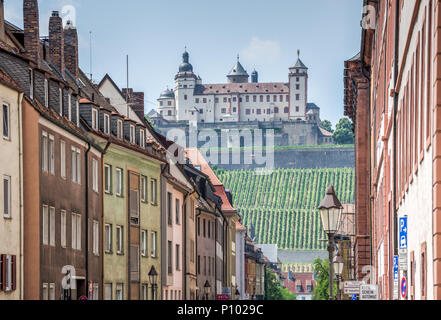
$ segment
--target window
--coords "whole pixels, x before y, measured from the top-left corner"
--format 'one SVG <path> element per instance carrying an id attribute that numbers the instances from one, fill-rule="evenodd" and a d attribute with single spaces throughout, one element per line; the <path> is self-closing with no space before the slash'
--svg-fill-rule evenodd
<path id="1" fill-rule="evenodd" d="M 180 224 L 180 200 L 178 199 L 176 199 L 175 205 L 176 205 L 175 209 L 176 213 L 176 224 Z"/>
<path id="2" fill-rule="evenodd" d="M 69 92 L 68 97 L 68 118 L 71 122 L 72 118 L 72 106 L 71 95 Z"/>
<path id="3" fill-rule="evenodd" d="M 190 240 L 190 262 L 194 263 L 195 261 L 195 242 L 192 240 Z"/>
<path id="4" fill-rule="evenodd" d="M 196 98 L 195 101 L 196 104 L 200 103 L 199 102 L 199 98 Z"/>
<path id="5" fill-rule="evenodd" d="M 145 203 L 147 202 L 147 177 L 143 176 L 141 176 L 141 201 Z"/>
<path id="6" fill-rule="evenodd" d="M 187 100 L 188 98 L 188 96 L 186 95 L 184 95 L 184 100 Z"/>
<path id="7" fill-rule="evenodd" d="M 176 247 L 176 254 L 175 258 L 176 262 L 176 270 L 180 270 L 180 245 L 177 244 Z"/>
<path id="8" fill-rule="evenodd" d="M 233 113 L 236 113 L 237 109 L 236 107 L 233 107 Z"/>
<path id="9" fill-rule="evenodd" d="M 145 148 L 145 132 L 144 130 L 140 130 L 140 146 L 143 148 Z"/>
<path id="10" fill-rule="evenodd" d="M 111 193 L 112 191 L 112 170 L 110 165 L 105 164 L 104 169 L 104 183 L 105 193 Z"/>
<path id="11" fill-rule="evenodd" d="M 168 225 L 171 226 L 172 224 L 172 195 L 169 191 L 167 194 L 167 209 Z"/>
<path id="12" fill-rule="evenodd" d="M 95 192 L 99 192 L 98 185 L 98 161 L 96 159 L 92 159 L 92 165 L 93 183 L 93 189 Z"/>
<path id="13" fill-rule="evenodd" d="M 45 107 L 48 108 L 49 104 L 49 95 L 48 80 L 46 79 L 44 79 L 44 95 L 45 95 L 44 99 Z"/>
<path id="14" fill-rule="evenodd" d="M 111 253 L 112 251 L 112 241 L 113 243 L 112 234 L 112 225 L 110 224 L 105 224 L 105 252 L 107 253 Z"/>
<path id="15" fill-rule="evenodd" d="M 160 101 L 160 106 L 163 106 L 163 101 Z"/>
<path id="16" fill-rule="evenodd" d="M 92 127 L 94 130 L 98 130 L 99 123 L 97 122 L 99 121 L 98 118 L 98 110 L 94 108 L 92 108 Z"/>
<path id="17" fill-rule="evenodd" d="M 47 205 L 43 205 L 42 220 L 42 225 L 43 241 L 43 245 L 48 245 L 49 239 L 48 231 L 49 215 L 49 209 Z"/>
<path id="18" fill-rule="evenodd" d="M 110 132 L 110 116 L 108 114 L 104 114 L 104 132 L 105 134 L 109 134 Z"/>
<path id="19" fill-rule="evenodd" d="M 49 172 L 53 175 L 55 174 L 54 153 L 54 136 L 50 135 L 49 136 Z"/>
<path id="20" fill-rule="evenodd" d="M 45 300 L 49 300 L 48 285 L 47 283 L 43 283 L 42 286 L 42 299 Z"/>
<path id="21" fill-rule="evenodd" d="M 92 296 L 92 300 L 97 301 L 95 300 L 99 300 L 99 284 L 97 283 L 93 283 Z"/>
<path id="22" fill-rule="evenodd" d="M 48 139 L 47 134 L 44 130 L 42 133 L 42 149 L 41 153 L 42 159 L 41 158 L 42 164 L 42 170 L 45 172 L 49 171 L 48 170 L 48 158 L 47 160 L 48 154 Z"/>
<path id="23" fill-rule="evenodd" d="M 203 98 L 203 103 L 207 103 L 207 99 L 205 98 Z"/>
<path id="24" fill-rule="evenodd" d="M 296 77 L 296 82 L 299 82 L 300 80 L 300 78 L 298 77 Z"/>
<path id="25" fill-rule="evenodd" d="M 287 114 L 289 113 L 289 107 L 285 107 L 284 109 L 284 113 Z"/>
<path id="26" fill-rule="evenodd" d="M 215 99 L 215 103 L 219 103 L 219 98 L 217 96 Z"/>
<path id="27" fill-rule="evenodd" d="M 151 257 L 156 258 L 157 254 L 157 232 L 153 231 L 151 234 Z"/>
<path id="28" fill-rule="evenodd" d="M 3 118 L 3 138 L 9 140 L 10 138 L 10 127 L 9 110 L 9 106 L 7 105 L 3 105 L 3 114 L 2 112 Z"/>
<path id="29" fill-rule="evenodd" d="M 54 207 L 50 207 L 50 242 L 50 246 L 55 247 L 55 209 Z"/>
<path id="30" fill-rule="evenodd" d="M 221 111 L 222 114 L 225 114 L 226 112 L 226 108 L 222 108 Z"/>
<path id="31" fill-rule="evenodd" d="M 122 283 L 117 283 L 116 288 L 116 300 L 123 300 L 123 292 L 124 284 Z"/>
<path id="32" fill-rule="evenodd" d="M 205 239 L 206 235 L 206 221 L 207 220 L 203 219 L 203 236 Z"/>
<path id="33" fill-rule="evenodd" d="M 135 141 L 135 126 L 131 125 L 130 126 L 130 142 L 133 144 L 137 143 Z"/>
<path id="34" fill-rule="evenodd" d="M 211 222 L 209 219 L 207 222 L 208 225 L 207 228 L 208 226 L 207 230 L 207 234 L 208 238 L 211 238 Z"/>
<path id="35" fill-rule="evenodd" d="M 71 152 L 72 173 L 72 181 L 79 184 L 81 183 L 81 160 L 80 156 L 81 152 L 79 148 L 72 147 Z"/>
<path id="36" fill-rule="evenodd" d="M 197 274 L 199 275 L 201 274 L 200 265 L 201 262 L 200 255 L 198 255 L 197 260 Z"/>
<path id="37" fill-rule="evenodd" d="M 62 117 L 63 109 L 63 92 L 60 86 L 59 91 L 59 113 Z"/>
<path id="38" fill-rule="evenodd" d="M 271 96 L 267 95 L 266 100 L 268 102 L 270 102 L 270 97 Z"/>
<path id="39" fill-rule="evenodd" d="M 202 114 L 203 114 L 204 110 L 203 109 L 199 109 L 199 113 Z"/>
<path id="40" fill-rule="evenodd" d="M 94 220 L 93 223 L 93 254 L 97 256 L 99 256 L 99 238 L 100 240 L 99 233 L 99 221 Z"/>
<path id="41" fill-rule="evenodd" d="M 141 255 L 144 257 L 148 256 L 147 255 L 147 232 L 146 230 L 142 230 L 141 235 Z"/>
<path id="42" fill-rule="evenodd" d="M 296 112 L 299 112 L 299 106 L 296 106 Z"/>
<path id="43" fill-rule="evenodd" d="M 227 98 L 225 96 L 223 99 L 224 104 L 225 103 L 227 102 Z"/>
<path id="44" fill-rule="evenodd" d="M 118 120 L 117 123 L 117 138 L 122 139 L 123 135 L 123 125 L 121 120 Z"/>
<path id="45" fill-rule="evenodd" d="M 66 179 L 66 145 L 64 141 L 60 141 L 60 153 L 61 177 L 64 179 Z"/>
<path id="46" fill-rule="evenodd" d="M 55 299 L 55 283 L 50 283 L 49 286 L 49 300 L 54 301 Z"/>
<path id="47" fill-rule="evenodd" d="M 123 194 L 123 174 L 122 169 L 118 168 L 116 168 L 116 195 L 118 196 L 122 196 Z"/>
<path id="48" fill-rule="evenodd" d="M 299 101 L 300 99 L 300 95 L 298 94 L 296 94 L 296 100 Z"/>
<path id="49" fill-rule="evenodd" d="M 168 110 L 167 114 L 168 116 L 172 116 L 172 114 L 171 110 Z"/>
<path id="50" fill-rule="evenodd" d="M 211 257 L 208 257 L 208 275 L 211 276 Z"/>
<path id="51" fill-rule="evenodd" d="M 79 126 L 80 120 L 79 121 L 80 115 L 80 110 L 78 97 L 77 96 L 76 105 L 76 125 Z"/>
<path id="52" fill-rule="evenodd" d="M 124 242 L 123 232 L 123 228 L 122 226 L 118 226 L 116 227 L 117 243 L 117 252 L 118 254 L 122 254 L 124 251 L 124 245 L 123 240 Z"/>
<path id="53" fill-rule="evenodd" d="M 0 257 L 0 267 L 1 265 L 0 272 L 1 270 L 0 277 L 0 290 L 9 291 L 14 291 L 16 288 L 16 255 L 10 255 L 2 254 Z"/>
<path id="54" fill-rule="evenodd" d="M 277 107 L 274 108 L 274 113 L 279 113 L 279 108 Z"/>
<path id="55" fill-rule="evenodd" d="M 29 75 L 30 91 L 30 98 L 33 99 L 34 97 L 34 74 L 32 69 L 29 69 Z"/>
<path id="56" fill-rule="evenodd" d="M 170 241 L 168 241 L 168 246 L 167 250 L 168 258 L 168 274 L 172 274 L 172 264 L 173 266 L 172 256 L 173 252 L 172 247 L 172 242 Z"/>
<path id="57" fill-rule="evenodd" d="M 170 102 L 169 100 L 167 103 L 168 106 L 171 106 L 172 104 L 171 100 Z"/>
<path id="58" fill-rule="evenodd" d="M 67 247 L 66 240 L 66 227 L 67 215 L 66 210 L 61 210 L 60 221 L 61 225 L 60 229 L 61 237 L 61 246 L 62 248 L 66 248 Z"/>
<path id="59" fill-rule="evenodd" d="M 3 187 L 3 192 L 4 212 L 4 217 L 7 218 L 11 218 L 11 177 L 9 176 L 4 176 Z"/>
<path id="60" fill-rule="evenodd" d="M 257 109 L 256 112 L 258 115 L 261 115 L 261 109 Z"/>
<path id="61" fill-rule="evenodd" d="M 197 231 L 199 237 L 200 235 L 200 217 L 198 217 L 197 220 Z"/>
<path id="62" fill-rule="evenodd" d="M 104 300 L 112 300 L 112 283 L 107 283 L 105 284 L 104 285 Z"/>
<path id="63" fill-rule="evenodd" d="M 72 237 L 72 249 L 79 250 L 81 250 L 81 216 L 80 214 L 72 213 L 72 233 L 71 231 Z"/>
<path id="64" fill-rule="evenodd" d="M 251 113 L 250 109 L 246 109 L 246 115 L 250 115 Z"/>
<path id="65" fill-rule="evenodd" d="M 260 102 L 263 102 L 263 98 L 264 99 L 262 94 L 260 97 Z"/>
<path id="66" fill-rule="evenodd" d="M 207 275 L 207 258 L 206 256 L 202 257 L 204 258 L 204 267 L 203 274 L 206 275 Z"/>
<path id="67" fill-rule="evenodd" d="M 153 205 L 157 205 L 157 180 L 155 179 L 151 179 L 151 201 Z"/>

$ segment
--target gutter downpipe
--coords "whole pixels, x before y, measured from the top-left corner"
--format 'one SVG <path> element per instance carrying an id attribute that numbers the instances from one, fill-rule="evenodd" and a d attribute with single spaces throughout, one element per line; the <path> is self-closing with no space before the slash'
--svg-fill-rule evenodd
<path id="1" fill-rule="evenodd" d="M 18 93 L 18 114 L 19 112 L 18 121 L 19 145 L 19 178 L 20 198 L 19 202 L 20 210 L 20 236 L 19 234 L 20 242 L 20 295 L 20 300 L 23 300 L 24 294 L 24 262 L 23 264 L 24 258 L 24 214 L 23 175 L 23 130 L 22 117 L 23 99 L 24 93 Z"/>
<path id="2" fill-rule="evenodd" d="M 87 141 L 88 147 L 87 151 L 86 149 L 85 158 L 85 170 L 86 174 L 85 183 L 85 202 L 86 206 L 85 211 L 86 224 L 85 237 L 85 254 L 86 276 L 85 274 L 86 282 L 86 297 L 90 298 L 88 289 L 89 287 L 89 169 L 88 156 L 91 148 L 91 144 Z"/>
<path id="3" fill-rule="evenodd" d="M 186 200 L 192 195 L 196 193 L 195 191 L 187 193 L 184 197 L 184 204 L 185 210 L 183 210 L 184 214 L 183 221 L 183 252 L 184 250 L 183 259 L 183 276 L 184 274 L 183 289 L 185 296 L 184 296 L 186 300 L 189 300 L 189 297 L 187 297 L 187 288 L 188 286 L 187 281 L 188 283 L 187 276 L 187 211 L 188 209 Z M 195 233 L 195 238 L 197 238 L 197 236 Z"/>

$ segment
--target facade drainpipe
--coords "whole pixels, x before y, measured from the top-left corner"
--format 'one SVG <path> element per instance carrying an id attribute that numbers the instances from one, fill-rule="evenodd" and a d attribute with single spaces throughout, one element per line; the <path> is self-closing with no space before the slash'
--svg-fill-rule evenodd
<path id="1" fill-rule="evenodd" d="M 24 210 L 23 187 L 23 141 L 22 132 L 23 134 L 22 125 L 22 106 L 24 93 L 19 93 L 17 102 L 18 106 L 18 114 L 19 112 L 18 121 L 19 145 L 19 178 L 20 198 L 19 202 L 20 212 L 20 236 L 19 234 L 20 242 L 20 300 L 23 300 L 24 294 L 24 270 L 23 266 L 24 256 Z"/>
<path id="2" fill-rule="evenodd" d="M 86 282 L 86 294 L 85 296 L 89 298 L 89 262 L 89 168 L 88 157 L 91 147 L 90 143 L 88 141 L 88 149 L 86 150 L 85 157 L 85 170 L 86 174 L 85 183 L 85 205 L 86 203 L 85 212 L 86 223 L 85 242 L 85 256 L 86 276 L 85 274 Z"/>

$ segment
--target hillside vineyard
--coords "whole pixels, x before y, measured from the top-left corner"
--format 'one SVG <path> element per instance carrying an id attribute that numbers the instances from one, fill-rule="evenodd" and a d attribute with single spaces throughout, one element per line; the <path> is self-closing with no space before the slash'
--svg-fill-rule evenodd
<path id="1" fill-rule="evenodd" d="M 272 174 L 262 175 L 250 170 L 225 171 L 218 169 L 216 173 L 226 188 L 231 190 L 233 197 L 233 204 L 242 213 L 244 226 L 253 227 L 255 233 L 256 241 L 263 244 L 277 244 L 279 249 L 300 250 L 326 250 L 326 241 L 320 241 L 327 238 L 322 229 L 320 218 L 317 208 L 324 195 L 327 186 L 333 184 L 336 188 L 336 193 L 342 203 L 354 203 L 354 170 L 350 168 L 340 168 L 338 169 L 277 169 Z"/>

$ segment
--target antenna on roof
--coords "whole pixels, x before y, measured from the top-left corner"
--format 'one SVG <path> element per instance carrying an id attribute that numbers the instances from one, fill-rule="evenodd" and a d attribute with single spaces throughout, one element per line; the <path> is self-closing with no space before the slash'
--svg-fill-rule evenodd
<path id="1" fill-rule="evenodd" d="M 237 54 L 237 60 L 238 62 L 240 57 L 239 54 Z"/>
<path id="2" fill-rule="evenodd" d="M 93 79 L 92 73 L 93 69 L 92 68 L 93 59 L 92 52 L 92 31 L 89 31 L 90 37 L 90 80 L 92 83 L 92 77 Z"/>
<path id="3" fill-rule="evenodd" d="M 127 112 L 127 117 L 129 117 L 129 57 L 127 54 L 126 59 L 126 66 L 127 76 L 126 74 L 127 80 L 127 87 L 126 94 Z"/>
<path id="4" fill-rule="evenodd" d="M 297 50 L 298 58 L 300 57 L 300 49 Z"/>

